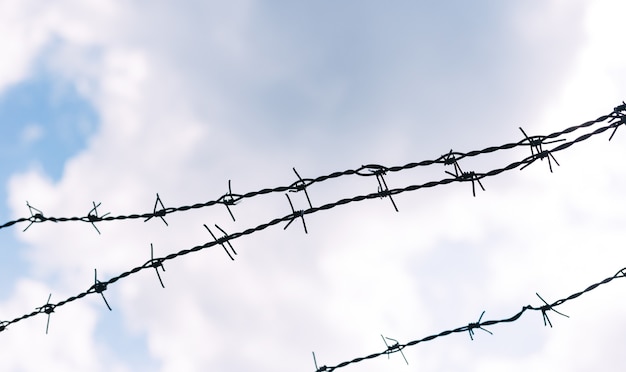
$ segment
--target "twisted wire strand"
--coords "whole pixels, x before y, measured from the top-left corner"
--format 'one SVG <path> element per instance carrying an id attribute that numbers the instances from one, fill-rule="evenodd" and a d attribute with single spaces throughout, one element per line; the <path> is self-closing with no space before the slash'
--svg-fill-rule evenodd
<path id="1" fill-rule="evenodd" d="M 236 233 L 226 234 L 220 238 L 216 238 L 212 241 L 157 258 L 153 257 L 141 266 L 137 266 L 106 281 L 100 281 L 95 278 L 94 284 L 85 291 L 54 304 L 48 303 L 32 312 L 23 315 L 8 321 L 0 321 L 0 332 L 10 325 L 42 313 L 49 315 L 57 308 L 93 293 L 101 294 L 106 304 L 110 309 L 103 293 L 109 285 L 145 269 L 150 268 L 158 269 L 166 261 L 218 245 L 230 244 L 231 241 L 287 221 L 287 226 L 297 218 L 301 218 L 304 224 L 304 216 L 355 202 L 378 198 L 391 197 L 402 193 L 449 184 L 455 182 L 479 181 L 484 178 L 494 176 L 518 168 L 522 169 L 538 159 L 542 159 L 541 154 L 534 154 L 519 161 L 514 162 L 502 168 L 494 169 L 484 173 L 477 173 L 471 172 L 471 178 L 464 175 L 455 175 L 451 173 L 453 177 L 419 184 L 410 185 L 402 188 L 388 189 L 379 188 L 378 192 L 359 195 L 318 206 L 302 210 L 294 210 L 292 205 L 292 213 L 286 215 Z M 616 130 L 618 126 L 625 123 L 623 113 L 615 113 L 600 118 L 565 130 L 569 132 L 604 121 L 609 118 L 619 118 L 618 125 L 614 122 L 582 135 L 571 141 L 565 142 L 548 152 L 555 152 L 564 150 L 575 144 L 611 129 Z M 396 167 L 383 169 L 370 174 L 380 174 L 386 171 L 392 171 L 406 169 L 406 167 Z M 373 165 L 363 166 L 371 170 L 377 168 Z M 470 152 L 465 156 L 474 156 L 479 152 Z M 281 187 L 282 191 L 289 191 L 290 187 Z M 409 167 L 420 163 L 408 163 Z M 451 164 L 446 157 L 447 164 Z M 156 217 L 163 217 L 157 213 Z M 97 206 L 94 202 L 94 211 Z M 299 191 L 303 190 L 301 185 Z M 489 323 L 479 323 L 489 325 Z"/>
<path id="2" fill-rule="evenodd" d="M 565 139 L 557 139 L 563 135 L 604 122 L 608 120 L 610 125 L 599 128 L 593 132 L 581 136 L 574 142 L 578 142 L 609 129 L 614 129 L 609 141 L 620 125 L 626 124 L 626 104 L 622 103 L 611 112 L 596 119 L 555 132 L 545 136 L 536 136 L 528 137 L 522 129 L 525 138 L 517 142 L 488 147 L 481 150 L 475 150 L 464 153 L 451 151 L 435 159 L 408 163 L 404 165 L 387 167 L 382 165 L 374 164 L 364 165 L 356 169 L 350 169 L 334 172 L 314 178 L 302 178 L 294 168 L 298 180 L 289 185 L 262 189 L 241 194 L 232 194 L 229 180 L 229 192 L 216 199 L 190 205 L 165 208 L 158 194 L 153 212 L 136 213 L 125 215 L 98 215 L 97 207 L 101 205 L 94 202 L 93 207 L 86 216 L 60 217 L 49 217 L 27 203 L 32 216 L 19 218 L 0 224 L 0 230 L 24 222 L 31 222 L 24 230 L 28 229 L 33 223 L 56 222 L 84 222 L 91 223 L 99 234 L 100 233 L 95 224 L 97 222 L 133 219 L 143 219 L 147 221 L 155 217 L 159 217 L 167 224 L 164 217 L 169 214 L 220 205 L 226 206 L 231 217 L 235 219 L 229 207 L 242 200 L 273 193 L 305 191 L 309 186 L 329 180 L 351 175 L 380 177 L 388 172 L 399 172 L 405 170 L 437 164 L 451 165 L 466 157 L 475 157 L 481 155 L 523 146 L 539 147 L 543 144 L 565 141 Z M 538 151 L 531 156 L 534 160 L 548 157 L 552 152 L 559 151 L 572 145 L 572 142 L 567 142 L 551 150 Z M 456 177 L 465 177 L 467 181 L 478 181 L 481 187 L 479 180 L 483 175 L 462 174 Z M 557 141 L 546 141 L 553 139 Z M 160 204 L 161 208 L 157 209 Z"/>
<path id="3" fill-rule="evenodd" d="M 468 332 L 473 341 L 473 330 L 477 329 L 481 329 L 489 333 L 492 333 L 484 328 L 501 323 L 511 323 L 520 319 L 525 312 L 532 311 L 541 311 L 544 321 L 544 326 L 548 324 L 552 327 L 547 315 L 547 311 L 553 311 L 561 315 L 566 316 L 554 309 L 559 306 L 599 287 L 599 286 L 607 284 L 615 279 L 626 277 L 626 267 L 620 270 L 614 275 L 591 285 L 585 289 L 558 300 L 550 304 L 546 303 L 537 293 L 537 295 L 544 303 L 544 305 L 538 306 L 527 305 L 522 307 L 519 312 L 507 318 L 492 320 L 481 321 L 483 313 L 478 322 L 474 323 L 471 322 L 466 325 L 444 331 L 405 343 L 396 343 L 392 345 L 387 345 L 387 349 L 365 356 L 342 362 L 332 366 L 325 366 L 317 367 L 317 361 L 314 357 L 316 372 L 330 372 L 347 366 L 353 364 L 402 351 L 405 348 L 446 336 L 456 333 Z"/>

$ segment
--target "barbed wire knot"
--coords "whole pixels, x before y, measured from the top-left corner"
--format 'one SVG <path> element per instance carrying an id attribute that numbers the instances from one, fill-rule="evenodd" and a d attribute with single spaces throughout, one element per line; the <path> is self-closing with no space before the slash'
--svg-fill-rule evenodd
<path id="1" fill-rule="evenodd" d="M 47 314 L 46 334 L 49 334 L 48 333 L 50 318 L 51 313 L 53 313 L 56 306 L 55 304 L 51 304 L 50 301 L 51 297 L 51 293 L 50 293 L 48 298 L 46 304 L 40 307 L 35 308 L 39 313 L 43 313 Z"/>
<path id="2" fill-rule="evenodd" d="M 409 364 L 402 350 L 407 345 L 400 345 L 398 341 L 392 338 L 386 337 L 381 334 L 381 337 L 387 347 L 387 349 L 384 353 L 388 355 L 388 359 L 390 358 L 390 354 L 398 352 L 400 352 L 403 358 L 407 365 Z M 388 340 L 395 342 L 391 345 L 390 346 L 387 342 L 387 340 Z"/>
<path id="3" fill-rule="evenodd" d="M 400 212 L 399 211 L 396 204 L 392 197 L 392 193 L 389 189 L 384 177 L 389 170 L 387 167 L 381 165 L 373 164 L 366 165 L 362 165 L 355 173 L 362 176 L 375 176 L 377 180 L 378 184 L 378 190 L 377 188 L 378 196 L 382 199 L 388 196 L 396 212 Z"/>
<path id="4" fill-rule="evenodd" d="M 230 206 L 236 205 L 237 202 L 241 199 L 241 195 L 235 194 L 232 193 L 231 184 L 231 180 L 229 180 L 228 183 L 228 193 L 221 196 L 217 201 L 219 203 L 224 204 L 227 209 L 233 221 L 235 221 L 235 218 L 230 208 Z"/>
<path id="5" fill-rule="evenodd" d="M 292 192 L 296 192 L 303 191 L 305 195 L 308 202 L 310 208 L 313 208 L 312 205 L 309 195 L 306 189 L 306 188 L 314 182 L 312 179 L 303 179 L 298 173 L 295 168 L 292 168 L 294 172 L 298 178 L 298 180 L 290 185 L 289 188 L 292 189 L 288 191 Z"/>
<path id="6" fill-rule="evenodd" d="M 293 204 L 288 194 L 285 194 L 287 198 L 290 205 L 292 211 L 291 218 L 287 224 L 285 225 L 284 230 L 286 230 L 296 218 L 301 218 L 303 225 L 305 233 L 308 233 L 304 217 L 304 210 L 300 210 L 296 211 L 294 208 Z"/>
<path id="7" fill-rule="evenodd" d="M 553 311 L 558 314 L 568 318 L 570 317 L 558 311 L 553 308 L 553 305 L 549 305 L 538 293 L 536 293 L 537 297 L 545 304 L 538 309 L 541 310 L 544 323 L 544 326 L 549 325 L 552 329 L 552 325 L 550 320 L 547 314 L 547 311 Z"/>
<path id="8" fill-rule="evenodd" d="M 224 243 L 226 243 L 234 255 L 238 255 L 237 254 L 232 245 L 230 242 L 230 238 L 226 232 L 216 224 L 215 223 L 215 227 L 221 231 L 224 235 L 223 237 L 218 239 L 209 228 L 206 224 L 202 225 L 206 228 L 216 242 L 222 246 L 224 250 L 232 261 L 234 261 L 234 257 L 233 257 Z"/>
<path id="9" fill-rule="evenodd" d="M 165 208 L 163 203 L 158 193 L 156 195 L 156 199 L 152 215 L 151 215 L 143 221 L 146 222 L 154 217 L 159 217 L 164 222 L 167 227 L 169 225 L 168 224 L 164 217 L 168 212 L 169 211 Z M 158 211 L 157 208 L 160 204 L 160 208 Z"/>
<path id="10" fill-rule="evenodd" d="M 29 213 L 32 215 L 26 220 L 30 221 L 30 224 L 22 231 L 24 232 L 34 223 L 36 223 L 43 222 L 47 220 L 44 216 L 42 211 L 30 205 L 28 201 L 26 201 L 26 204 L 29 209 Z"/>
<path id="11" fill-rule="evenodd" d="M 94 269 L 94 285 L 92 285 L 88 291 L 88 293 L 92 293 L 94 292 L 100 294 L 109 310 L 112 311 L 112 309 L 110 306 L 103 293 L 107 288 L 108 283 L 99 281 L 97 278 L 97 269 Z"/>
<path id="12" fill-rule="evenodd" d="M 622 104 L 615 107 L 610 119 L 609 122 L 614 129 L 609 139 L 610 142 L 620 125 L 626 124 L 626 104 L 623 100 Z"/>
<path id="13" fill-rule="evenodd" d="M 522 170 L 531 164 L 538 159 L 542 161 L 546 157 L 548 160 L 549 167 L 551 174 L 553 171 L 551 163 L 551 158 L 559 167 L 560 165 L 551 152 L 547 150 L 543 150 L 543 144 L 550 144 L 564 141 L 567 139 L 561 139 L 550 141 L 545 141 L 547 137 L 545 136 L 528 136 L 524 130 L 520 126 L 519 129 L 523 134 L 531 149 L 531 155 L 530 159 L 524 166 L 519 169 Z"/>
<path id="14" fill-rule="evenodd" d="M 479 175 L 473 171 L 465 172 L 462 170 L 455 156 L 455 153 L 451 149 L 448 154 L 443 156 L 444 165 L 453 165 L 454 169 L 454 173 L 447 171 L 444 172 L 451 176 L 455 177 L 455 179 L 462 182 L 465 181 L 471 181 L 472 185 L 472 190 L 474 198 L 476 196 L 475 189 L 475 182 L 477 182 L 483 191 L 486 191 L 480 180 L 484 175 Z"/>
<path id="15" fill-rule="evenodd" d="M 95 201 L 91 203 L 93 203 L 93 207 L 89 212 L 86 217 L 87 222 L 90 222 L 95 229 L 98 233 L 98 234 L 102 234 L 96 226 L 95 223 L 96 222 L 102 221 L 102 219 L 111 213 L 108 212 L 100 217 L 97 210 L 97 209 L 101 204 L 100 202 L 96 205 Z"/>
<path id="16" fill-rule="evenodd" d="M 151 250 L 151 256 L 150 260 L 143 265 L 143 267 L 151 267 L 155 269 L 158 279 L 163 289 L 164 288 L 165 288 L 164 284 L 157 268 L 161 268 L 165 273 L 165 267 L 164 269 L 163 263 L 164 259 L 163 258 L 159 258 L 155 259 L 154 257 L 153 250 L 153 245 L 152 243 L 150 244 Z"/>
<path id="17" fill-rule="evenodd" d="M 316 359 L 315 352 L 312 352 L 313 357 L 314 361 L 314 363 L 316 370 L 315 372 L 320 372 L 331 371 L 331 369 L 324 365 L 320 367 L 318 367 Z"/>
<path id="18" fill-rule="evenodd" d="M 490 331 L 482 327 L 481 322 L 483 316 L 485 312 L 486 311 L 483 311 L 480 316 L 477 322 L 475 323 L 469 323 L 467 327 L 468 332 L 472 341 L 473 341 L 474 331 L 474 329 L 480 329 L 492 335 L 494 334 Z"/>

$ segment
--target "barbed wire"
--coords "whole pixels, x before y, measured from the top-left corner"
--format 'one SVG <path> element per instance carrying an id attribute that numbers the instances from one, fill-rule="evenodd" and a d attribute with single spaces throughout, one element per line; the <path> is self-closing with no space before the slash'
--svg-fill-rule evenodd
<path id="1" fill-rule="evenodd" d="M 34 223 L 48 222 L 81 221 L 91 223 L 98 233 L 100 232 L 94 223 L 104 221 L 143 218 L 147 220 L 157 217 L 167 224 L 164 218 L 167 214 L 219 204 L 225 205 L 234 220 L 230 207 L 242 199 L 276 192 L 303 192 L 306 196 L 309 208 L 301 210 L 294 209 L 289 194 L 285 193 L 291 209 L 291 213 L 239 232 L 228 234 L 220 226 L 214 225 L 224 236 L 216 237 L 206 224 L 204 226 L 213 237 L 212 241 L 160 257 L 154 258 L 152 244 L 150 260 L 105 281 L 98 280 L 97 269 L 94 269 L 94 282 L 87 290 L 56 303 L 50 303 L 51 293 L 47 302 L 33 311 L 10 320 L 0 321 L 0 333 L 11 325 L 40 314 L 48 315 L 47 332 L 51 314 L 60 307 L 94 293 L 100 294 L 109 310 L 112 310 L 104 294 L 110 285 L 146 269 L 155 269 L 160 285 L 165 287 L 158 268 L 165 272 L 163 262 L 205 249 L 220 245 L 232 261 L 237 253 L 233 247 L 231 241 L 285 222 L 284 230 L 296 219 L 301 219 L 306 234 L 307 230 L 304 216 L 355 202 L 372 199 L 389 197 L 396 212 L 398 208 L 392 197 L 407 192 L 458 182 L 471 182 L 475 197 L 475 182 L 484 190 L 481 180 L 515 169 L 522 170 L 538 160 L 547 159 L 552 172 L 551 160 L 558 164 L 553 154 L 613 128 L 609 141 L 613 138 L 619 126 L 626 123 L 626 103 L 622 103 L 609 114 L 576 126 L 545 136 L 529 136 L 520 128 L 525 137 L 522 141 L 465 153 L 451 151 L 436 159 L 407 164 L 403 166 L 387 167 L 375 164 L 365 165 L 355 170 L 348 170 L 333 173 L 313 179 L 302 178 L 294 168 L 298 180 L 291 185 L 255 191 L 244 194 L 233 194 L 229 183 L 229 191 L 217 200 L 174 208 L 165 208 L 158 193 L 152 213 L 111 216 L 107 213 L 100 215 L 98 209 L 101 204 L 93 202 L 92 208 L 85 217 L 56 218 L 44 216 L 40 210 L 27 203 L 31 217 L 7 222 L 0 229 L 21 222 L 30 222 L 25 231 Z M 551 304 L 545 303 L 541 307 L 526 306 L 517 314 L 509 318 L 497 320 L 482 321 L 482 314 L 477 322 L 400 345 L 396 340 L 383 336 L 383 340 L 395 341 L 385 351 L 338 364 L 332 367 L 316 367 L 316 372 L 329 371 L 382 355 L 401 352 L 403 348 L 453 333 L 468 331 L 472 339 L 476 328 L 489 332 L 484 327 L 500 323 L 516 321 L 527 310 L 541 310 L 545 321 L 551 325 L 546 312 L 558 306 L 616 278 L 625 276 L 626 269 L 622 269 L 615 275 L 591 286 L 585 290 Z M 377 192 L 353 196 L 319 206 L 313 206 L 306 190 L 310 185 L 346 175 L 375 176 L 378 183 Z M 461 159 L 512 148 L 520 146 L 531 146 L 531 155 L 502 167 L 483 172 L 463 171 L 458 163 Z M 454 172 L 445 172 L 450 178 L 397 188 L 389 188 L 384 176 L 389 172 L 394 172 L 432 164 L 453 165 Z M 609 122 L 570 141 L 558 137 L 565 134 L 596 125 L 605 121 Z M 544 145 L 561 143 L 552 149 L 544 150 Z"/>
<path id="2" fill-rule="evenodd" d="M 102 204 L 93 202 L 93 206 L 85 216 L 61 217 L 46 217 L 43 212 L 26 202 L 30 216 L 20 218 L 6 222 L 0 225 L 0 230 L 24 222 L 29 222 L 23 232 L 36 223 L 53 222 L 86 222 L 91 224 L 99 234 L 100 232 L 95 223 L 100 222 L 133 219 L 142 219 L 146 222 L 158 216 L 167 226 L 165 215 L 219 205 L 224 205 L 234 222 L 236 220 L 230 207 L 245 199 L 249 199 L 258 196 L 281 192 L 304 192 L 310 206 L 312 206 L 307 190 L 309 186 L 329 180 L 351 175 L 364 176 L 375 176 L 379 184 L 379 190 L 383 191 L 388 188 L 383 176 L 390 173 L 436 164 L 453 165 L 455 173 L 445 172 L 459 180 L 472 181 L 473 193 L 475 197 L 475 181 L 484 190 L 483 184 L 479 181 L 482 176 L 473 172 L 465 172 L 461 170 L 458 162 L 467 157 L 474 157 L 499 151 L 512 149 L 518 147 L 527 146 L 531 147 L 531 160 L 522 169 L 538 159 L 547 159 L 552 173 L 552 161 L 559 165 L 552 153 L 571 146 L 572 142 L 563 144 L 551 150 L 544 150 L 543 145 L 566 141 L 557 137 L 607 121 L 610 125 L 600 128 L 602 132 L 613 128 L 609 141 L 613 138 L 619 126 L 626 123 L 626 103 L 622 102 L 611 113 L 590 121 L 555 132 L 545 136 L 528 136 L 520 126 L 524 138 L 518 142 L 488 147 L 481 150 L 475 150 L 464 153 L 450 150 L 447 154 L 442 155 L 435 159 L 409 163 L 404 165 L 387 167 L 382 165 L 374 164 L 363 165 L 356 169 L 350 169 L 339 171 L 313 178 L 302 178 L 294 167 L 293 170 L 298 179 L 290 185 L 262 189 L 241 194 L 232 193 L 231 180 L 228 181 L 228 192 L 216 199 L 190 205 L 175 207 L 165 207 L 158 193 L 152 212 L 112 216 L 109 212 L 100 216 L 97 208 Z M 599 134 L 594 131 L 578 138 L 575 142 L 585 140 L 593 135 Z M 393 207 L 398 210 L 392 198 Z"/>
<path id="3" fill-rule="evenodd" d="M 614 280 L 614 279 L 626 277 L 626 267 L 620 270 L 614 275 L 591 285 L 585 289 L 549 304 L 536 292 L 537 297 L 544 303 L 539 306 L 526 305 L 517 313 L 507 318 L 481 321 L 485 311 L 482 312 L 477 322 L 471 322 L 466 325 L 444 331 L 405 343 L 400 343 L 396 340 L 385 337 L 383 339 L 391 340 L 395 342 L 390 345 L 385 341 L 386 349 L 363 357 L 359 357 L 330 366 L 324 365 L 318 368 L 317 359 L 313 351 L 313 356 L 316 372 L 331 372 L 349 365 L 376 358 L 385 355 L 390 355 L 397 352 L 401 353 L 404 358 L 405 362 L 408 362 L 402 350 L 408 347 L 416 345 L 425 342 L 432 341 L 438 338 L 457 333 L 468 332 L 470 339 L 474 340 L 474 330 L 479 329 L 491 334 L 493 333 L 484 327 L 486 327 L 501 323 L 511 323 L 520 319 L 525 312 L 532 311 L 541 311 L 544 326 L 549 325 L 552 329 L 552 324 L 548 316 L 548 312 L 551 311 L 563 316 L 570 317 L 554 309 L 563 304 Z"/>

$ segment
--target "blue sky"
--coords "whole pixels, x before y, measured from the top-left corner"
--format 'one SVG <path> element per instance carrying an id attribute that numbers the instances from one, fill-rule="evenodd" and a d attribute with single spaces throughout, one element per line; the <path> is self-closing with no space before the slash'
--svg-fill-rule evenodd
<path id="1" fill-rule="evenodd" d="M 98 202 L 100 213 L 125 214 L 150 212 L 158 192 L 166 208 L 219 198 L 231 179 L 234 194 L 295 182 L 294 166 L 304 179 L 371 163 L 393 166 L 437 157 L 451 150 L 467 151 L 521 140 L 520 125 L 530 135 L 547 134 L 606 114 L 624 99 L 626 54 L 618 49 L 622 6 L 618 1 L 534 1 L 522 3 L 464 2 L 285 2 L 269 4 L 255 1 L 209 2 L 40 2 L 36 0 L 0 5 L 0 41 L 6 56 L 0 64 L 1 192 L 0 217 L 5 221 L 27 215 L 26 200 L 49 216 L 83 216 Z M 238 254 L 234 262 L 217 248 L 166 261 L 162 289 L 153 271 L 141 272 L 110 286 L 105 293 L 111 313 L 98 296 L 89 296 L 55 310 L 46 336 L 44 314 L 10 325 L 0 336 L 3 370 L 160 370 L 279 371 L 314 370 L 311 350 L 316 352 L 318 364 L 332 365 L 384 349 L 380 334 L 405 342 L 475 321 L 483 310 L 489 319 L 512 315 L 527 303 L 539 304 L 535 292 L 552 301 L 578 291 L 626 266 L 626 256 L 622 251 L 624 213 L 618 208 L 626 176 L 615 160 L 624 157 L 621 129 L 610 143 L 602 135 L 555 155 L 561 165 L 552 173 L 541 163 L 482 181 L 486 189 L 473 198 L 468 184 L 454 184 L 397 196 L 398 214 L 386 199 L 357 203 L 307 217 L 308 235 L 297 223 L 287 229 L 273 228 L 233 241 Z M 221 206 L 167 216 L 168 227 L 159 220 L 105 222 L 96 229 L 85 223 L 36 224 L 22 234 L 23 224 L 0 231 L 3 249 L 0 294 L 0 320 L 14 318 L 44 304 L 50 292 L 54 303 L 89 288 L 96 268 L 99 278 L 109 278 L 148 261 L 151 243 L 158 257 L 212 240 L 202 225 L 218 224 L 231 234 L 291 212 L 284 195 L 266 195 L 234 205 L 235 222 Z M 544 328 L 539 313 L 477 334 L 473 342 L 463 333 L 404 350 L 409 366 L 397 354 L 346 367 L 345 371 L 550 370 L 612 370 L 623 366 L 623 303 L 615 300 L 622 284 L 617 282 L 562 307 L 571 318 L 551 317 L 555 328 Z M 346 177 L 309 188 L 314 206 L 377 190 L 375 178 Z M 529 155 L 522 149 L 462 160 L 463 169 L 489 170 Z M 385 176 L 391 188 L 447 177 L 442 166 Z M 290 194 L 296 209 L 308 206 L 302 194 Z"/>
<path id="2" fill-rule="evenodd" d="M 81 97 L 77 93 L 67 82 L 56 80 L 52 76 L 41 73 L 23 82 L 13 86 L 5 92 L 0 99 L 0 121 L 2 125 L 1 147 L 3 162 L 0 172 L 2 184 L 6 185 L 10 176 L 14 173 L 30 168 L 44 169 L 47 175 L 56 181 L 61 178 L 65 161 L 85 147 L 85 142 L 89 135 L 93 133 L 97 123 L 97 115 L 89 103 Z M 3 234 L 0 238 L 5 249 L 2 272 L 3 295 L 11 290 L 7 284 L 21 271 L 27 270 L 27 266 L 18 265 L 21 261 L 20 249 L 21 245 L 11 234 Z M 10 219 L 11 213 L 4 202 L 1 214 L 6 222 Z M 1 200 L 7 200 L 6 186 L 1 189 Z M 25 200 L 23 209 L 28 213 Z"/>

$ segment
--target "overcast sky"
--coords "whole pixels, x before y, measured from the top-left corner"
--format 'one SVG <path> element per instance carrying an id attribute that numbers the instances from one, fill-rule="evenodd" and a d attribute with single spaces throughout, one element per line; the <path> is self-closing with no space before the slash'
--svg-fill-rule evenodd
<path id="1" fill-rule="evenodd" d="M 152 212 L 157 192 L 167 208 L 215 200 L 231 189 L 236 194 L 294 183 L 299 176 L 311 178 L 368 164 L 398 165 L 522 140 L 521 127 L 530 135 L 544 135 L 608 114 L 626 98 L 626 53 L 622 47 L 624 3 L 618 0 L 576 1 L 306 1 L 76 1 L 4 0 L 0 2 L 0 197 L 0 223 L 29 215 L 26 201 L 49 217 L 85 216 L 97 202 L 99 214 L 121 215 Z M 110 285 L 104 294 L 113 311 L 96 294 L 55 309 L 46 335 L 46 314 L 19 321 L 0 333 L 0 369 L 20 371 L 65 370 L 114 371 L 314 371 L 313 350 L 320 368 L 385 350 L 381 334 L 404 343 L 479 320 L 508 318 L 526 305 L 542 306 L 535 293 L 552 303 L 626 268 L 623 195 L 626 184 L 626 128 L 620 128 L 609 143 L 610 131 L 554 155 L 559 164 L 551 174 L 545 161 L 485 179 L 473 198 L 470 183 L 456 183 L 394 196 L 399 213 L 387 198 L 353 203 L 306 216 L 307 235 L 298 220 L 283 231 L 284 223 L 232 241 L 237 254 L 232 262 L 220 246 L 166 261 L 162 289 L 154 270 L 145 270 Z M 236 233 L 292 212 L 283 192 L 246 199 L 231 208 L 235 222 L 223 205 L 166 215 L 167 226 L 160 219 L 101 222 L 95 226 L 78 222 L 23 224 L 0 230 L 0 321 L 12 320 L 49 302 L 56 303 L 90 288 L 95 274 L 103 281 L 149 261 L 151 243 L 157 258 L 213 240 L 202 224 Z M 518 322 L 489 326 L 492 335 L 476 329 L 473 341 L 463 332 L 404 349 L 409 367 L 398 353 L 344 367 L 345 371 L 464 371 L 624 370 L 625 320 L 624 282 L 617 280 L 558 308 L 570 319 L 551 312 L 552 328 L 544 326 L 540 311 L 525 314 Z M 313 207 L 350 197 L 378 191 L 375 177 L 345 176 L 307 188 Z M 384 176 L 390 189 L 445 179 L 450 168 L 439 164 Z M 461 160 L 463 171 L 487 172 L 531 155 L 527 147 Z M 302 192 L 289 194 L 296 210 L 309 208 Z"/>

